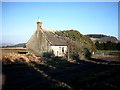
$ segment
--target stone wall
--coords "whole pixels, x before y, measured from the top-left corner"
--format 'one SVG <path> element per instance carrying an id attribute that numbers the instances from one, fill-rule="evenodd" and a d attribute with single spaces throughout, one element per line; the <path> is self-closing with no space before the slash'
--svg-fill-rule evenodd
<path id="1" fill-rule="evenodd" d="M 50 52 L 51 50 L 50 45 L 46 39 L 45 40 L 44 34 L 40 31 L 42 30 L 37 30 L 30 39 L 27 43 L 26 46 L 29 52 L 30 53 L 35 54 L 37 56 L 42 56 L 44 52 Z"/>

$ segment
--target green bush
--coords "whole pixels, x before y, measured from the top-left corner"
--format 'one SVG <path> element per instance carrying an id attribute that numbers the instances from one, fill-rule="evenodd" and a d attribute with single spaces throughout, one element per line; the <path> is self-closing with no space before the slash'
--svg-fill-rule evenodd
<path id="1" fill-rule="evenodd" d="M 84 48 L 84 54 L 85 58 L 89 59 L 90 57 L 91 59 L 91 54 L 87 48 Z"/>
<path id="2" fill-rule="evenodd" d="M 104 43 L 106 42 L 100 43 L 97 41 L 95 44 L 98 50 L 120 50 L 120 42 L 116 43 L 117 42 L 106 41 L 108 42 Z"/>
<path id="3" fill-rule="evenodd" d="M 69 54 L 70 58 L 75 59 L 81 59 L 90 58 L 91 57 L 91 53 L 96 50 L 96 47 L 89 37 L 83 35 L 79 32 L 76 30 L 63 30 L 65 31 L 57 32 L 57 34 L 65 36 L 69 38 L 70 39 L 66 42 L 68 42 Z M 86 49 L 86 50 L 83 49 L 87 48 Z"/>

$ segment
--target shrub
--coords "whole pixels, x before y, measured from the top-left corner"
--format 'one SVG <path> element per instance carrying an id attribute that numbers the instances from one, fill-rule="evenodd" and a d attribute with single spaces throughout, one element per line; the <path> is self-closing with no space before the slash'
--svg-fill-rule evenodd
<path id="1" fill-rule="evenodd" d="M 75 30 L 65 30 L 67 31 L 56 32 L 59 33 L 63 33 L 60 35 L 64 34 L 63 35 L 69 38 L 67 42 L 68 42 L 68 46 L 69 52 L 68 52 L 70 57 L 74 59 L 83 59 L 90 58 L 91 57 L 91 53 L 96 50 L 96 47 L 89 37 L 83 35 L 79 32 Z"/>
<path id="2" fill-rule="evenodd" d="M 83 52 L 86 59 L 87 59 L 91 58 L 91 54 L 89 50 L 86 48 L 85 47 Z"/>
<path id="3" fill-rule="evenodd" d="M 43 55 L 43 57 L 50 58 L 52 55 L 53 57 L 53 54 L 49 52 L 44 52 Z"/>
<path id="4" fill-rule="evenodd" d="M 73 54 L 71 55 L 70 55 L 73 60 L 79 60 L 79 54 Z"/>

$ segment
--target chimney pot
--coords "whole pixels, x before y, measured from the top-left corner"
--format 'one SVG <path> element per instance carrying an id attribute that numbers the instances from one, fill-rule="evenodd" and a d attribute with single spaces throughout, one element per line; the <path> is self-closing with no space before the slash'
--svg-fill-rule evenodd
<path id="1" fill-rule="evenodd" d="M 38 21 L 37 23 L 38 27 L 40 27 L 41 30 L 42 28 L 42 22 L 40 22 L 40 17 L 38 17 Z"/>

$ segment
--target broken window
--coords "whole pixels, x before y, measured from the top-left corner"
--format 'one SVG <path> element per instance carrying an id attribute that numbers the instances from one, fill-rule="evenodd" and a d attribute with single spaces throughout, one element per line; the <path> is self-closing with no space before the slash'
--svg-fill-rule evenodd
<path id="1" fill-rule="evenodd" d="M 64 47 L 62 47 L 62 53 L 64 53 Z"/>

